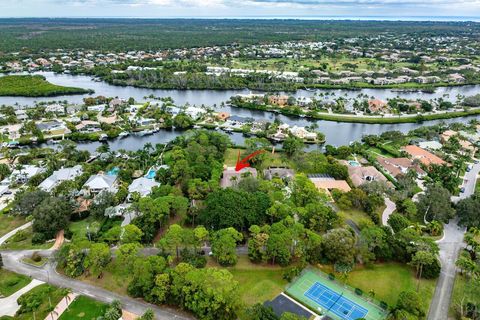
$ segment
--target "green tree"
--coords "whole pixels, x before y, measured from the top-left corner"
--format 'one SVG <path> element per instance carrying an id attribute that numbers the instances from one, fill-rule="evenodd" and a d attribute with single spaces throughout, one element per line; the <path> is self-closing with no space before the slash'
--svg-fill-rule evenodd
<path id="1" fill-rule="evenodd" d="M 340 263 L 348 265 L 353 263 L 354 256 L 355 252 L 355 239 L 353 235 L 348 230 L 339 228 L 341 229 L 333 229 L 328 231 L 324 236 L 322 245 L 325 256 L 330 262 L 335 263 Z"/>
<path id="2" fill-rule="evenodd" d="M 243 239 L 243 235 L 234 229 L 235 228 L 229 227 L 231 228 L 222 229 L 214 233 L 211 239 L 212 251 L 213 256 L 217 259 L 218 263 L 223 266 L 228 266 L 235 265 L 237 261 L 237 257 L 236 252 L 237 243 Z"/>
<path id="3" fill-rule="evenodd" d="M 32 214 L 34 218 L 32 226 L 34 232 L 42 234 L 46 240 L 54 238 L 57 232 L 66 228 L 67 227 L 72 209 L 69 203 L 60 198 L 51 197 L 44 200 L 33 210 Z"/>
<path id="4" fill-rule="evenodd" d="M 84 268 L 89 270 L 93 276 L 99 276 L 111 260 L 111 254 L 110 249 L 107 244 L 101 243 L 94 243 L 90 248 L 84 262 Z"/>
<path id="5" fill-rule="evenodd" d="M 459 219 L 459 224 L 463 226 L 471 228 L 472 227 L 480 228 L 480 195 L 475 194 L 470 197 L 465 199 L 460 200 L 457 204 L 456 208 Z"/>
<path id="6" fill-rule="evenodd" d="M 452 206 L 450 198 L 452 197 L 449 191 L 441 186 L 433 184 L 428 186 L 424 194 L 419 195 L 419 200 L 417 204 L 418 213 L 417 215 L 423 220 L 424 216 L 429 221 L 436 220 L 445 222 L 449 219 L 453 217 L 455 210 Z"/>
<path id="7" fill-rule="evenodd" d="M 290 135 L 284 140 L 282 148 L 288 156 L 292 156 L 300 151 L 302 151 L 304 147 L 304 143 L 302 139 L 299 138 L 292 135 Z"/>
<path id="8" fill-rule="evenodd" d="M 429 251 L 421 250 L 415 253 L 411 260 L 410 265 L 414 266 L 416 268 L 417 284 L 417 292 L 418 292 L 420 284 L 420 280 L 422 276 L 423 269 L 425 265 L 429 265 L 433 264 L 436 259 L 435 255 Z"/>
<path id="9" fill-rule="evenodd" d="M 123 227 L 120 237 L 121 243 L 123 244 L 127 243 L 140 242 L 142 238 L 143 234 L 143 233 L 137 226 L 130 224 Z"/>

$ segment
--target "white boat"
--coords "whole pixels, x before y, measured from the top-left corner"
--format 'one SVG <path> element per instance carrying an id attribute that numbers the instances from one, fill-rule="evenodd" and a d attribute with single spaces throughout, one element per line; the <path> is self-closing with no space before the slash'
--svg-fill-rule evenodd
<path id="1" fill-rule="evenodd" d="M 108 137 L 106 134 L 101 134 L 99 138 L 99 141 L 107 141 Z"/>
<path id="2" fill-rule="evenodd" d="M 129 132 L 122 132 L 119 134 L 119 138 L 124 138 L 128 136 L 129 134 Z"/>

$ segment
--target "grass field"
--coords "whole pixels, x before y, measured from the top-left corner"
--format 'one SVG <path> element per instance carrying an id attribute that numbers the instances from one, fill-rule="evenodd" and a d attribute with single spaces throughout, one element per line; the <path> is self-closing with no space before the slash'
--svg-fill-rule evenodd
<path id="1" fill-rule="evenodd" d="M 79 88 L 59 86 L 49 82 L 42 76 L 21 75 L 21 76 L 15 75 L 17 76 L 8 76 L 0 77 L 0 96 L 21 96 L 34 97 L 55 96 L 73 94 L 82 94 L 91 92 L 91 91 Z"/>
<path id="2" fill-rule="evenodd" d="M 60 316 L 59 320 L 72 320 L 76 319 L 91 320 L 95 320 L 99 317 L 104 315 L 105 312 L 108 307 L 108 305 L 89 298 L 84 296 L 78 296 L 70 305 L 66 311 Z"/>
<path id="3" fill-rule="evenodd" d="M 22 225 L 26 222 L 24 217 L 22 217 L 17 215 L 13 215 L 1 214 L 0 212 L 0 237 L 4 235 Z"/>
<path id="4" fill-rule="evenodd" d="M 273 266 L 269 264 L 255 264 L 251 263 L 247 256 L 239 256 L 238 262 L 236 266 L 227 268 L 227 269 L 239 283 L 240 287 L 240 295 L 245 305 L 252 305 L 256 303 L 261 303 L 272 299 L 283 291 L 287 283 L 287 281 L 283 279 L 283 274 L 285 269 L 278 266 Z M 209 260 L 209 266 L 221 267 L 212 260 Z"/>
<path id="5" fill-rule="evenodd" d="M 286 293 L 318 313 L 326 314 L 335 320 L 350 319 L 350 316 L 340 316 L 344 314 L 338 310 L 336 304 L 341 299 L 350 304 L 355 304 L 367 312 L 364 318 L 368 320 L 381 320 L 386 318 L 386 312 L 378 306 L 369 302 L 364 298 L 357 295 L 336 281 L 329 280 L 326 274 L 321 274 L 316 272 L 315 269 L 305 270 L 303 274 L 286 289 Z M 328 293 L 320 299 L 326 303 L 326 305 L 320 304 L 313 300 L 312 297 L 307 296 L 311 289 L 316 284 L 327 288 L 339 295 L 339 297 L 329 297 Z M 323 292 L 322 287 L 317 292 Z M 351 311 L 351 306 L 345 307 Z M 313 293 L 313 297 L 317 297 L 319 296 Z"/>
<path id="6" fill-rule="evenodd" d="M 18 232 L 4 243 L 1 247 L 3 249 L 16 250 L 39 249 L 47 249 L 51 247 L 54 243 L 45 243 L 37 245 L 38 244 L 32 244 L 32 240 L 33 234 L 32 227 L 30 227 Z"/>
<path id="7" fill-rule="evenodd" d="M 97 280 L 97 277 L 81 275 L 78 279 L 86 282 L 91 284 L 122 295 L 127 295 L 127 287 L 131 280 L 131 274 L 124 270 L 123 266 L 119 265 L 114 261 L 109 263 L 103 272 L 101 278 Z"/>
<path id="8" fill-rule="evenodd" d="M 397 301 L 398 295 L 401 291 L 412 290 L 416 290 L 417 281 L 413 269 L 407 265 L 396 263 L 384 263 L 382 264 L 376 264 L 370 267 L 358 267 L 349 273 L 347 284 L 353 287 L 362 289 L 365 292 L 374 291 L 376 300 L 384 301 L 390 306 L 394 306 Z M 420 288 L 419 293 L 422 300 L 422 304 L 423 310 L 427 313 L 435 289 L 436 279 L 430 280 L 422 279 L 420 283 Z M 327 273 L 332 272 L 332 266 L 320 266 L 321 270 Z"/>
<path id="9" fill-rule="evenodd" d="M 27 285 L 32 281 L 29 277 L 11 272 L 4 269 L 0 269 L 0 297 L 5 297 L 9 296 Z"/>
<path id="10" fill-rule="evenodd" d="M 37 308 L 35 308 L 35 319 L 45 319 L 48 314 L 61 300 L 67 293 L 66 289 L 57 288 L 47 284 L 43 284 L 34 288 L 28 292 L 23 295 L 33 295 L 37 298 L 34 299 L 40 303 Z M 33 312 L 30 311 L 16 315 L 14 319 L 17 320 L 29 320 L 34 319 Z"/>

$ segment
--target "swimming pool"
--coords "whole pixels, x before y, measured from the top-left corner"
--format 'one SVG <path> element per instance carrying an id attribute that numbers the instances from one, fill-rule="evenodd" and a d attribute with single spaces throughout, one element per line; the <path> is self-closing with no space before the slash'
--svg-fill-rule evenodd
<path id="1" fill-rule="evenodd" d="M 352 160 L 349 160 L 348 162 L 350 166 L 355 167 L 359 167 L 360 165 L 360 163 L 356 161 Z"/>
<path id="2" fill-rule="evenodd" d="M 118 175 L 118 174 L 120 170 L 120 168 L 116 167 L 113 168 L 107 172 L 107 175 L 111 176 Z"/>
<path id="3" fill-rule="evenodd" d="M 154 169 L 150 169 L 146 175 L 146 178 L 150 179 L 154 179 L 156 174 L 156 171 Z"/>

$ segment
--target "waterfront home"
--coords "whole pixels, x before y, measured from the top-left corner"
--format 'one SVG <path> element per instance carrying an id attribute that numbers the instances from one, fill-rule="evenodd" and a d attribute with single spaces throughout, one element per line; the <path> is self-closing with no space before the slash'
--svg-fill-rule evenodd
<path id="1" fill-rule="evenodd" d="M 317 139 L 317 133 L 308 131 L 304 127 L 292 126 L 294 127 L 290 128 L 290 133 L 297 137 L 306 141 L 316 141 Z"/>
<path id="2" fill-rule="evenodd" d="M 356 166 L 348 165 L 348 170 L 349 176 L 354 186 L 358 187 L 366 183 L 369 183 L 375 181 L 379 181 L 386 182 L 388 181 L 382 173 L 378 171 L 375 167 L 371 166 Z"/>
<path id="3" fill-rule="evenodd" d="M 336 180 L 331 176 L 327 174 L 312 174 L 307 176 L 311 180 L 318 190 L 326 192 L 329 196 L 331 191 L 335 189 L 344 192 L 349 192 L 351 189 L 347 182 L 344 180 Z"/>
<path id="4" fill-rule="evenodd" d="M 405 174 L 410 170 L 414 170 L 420 178 L 426 176 L 426 172 L 416 163 L 412 160 L 408 158 L 387 158 L 380 156 L 376 158 L 380 167 L 387 173 L 395 179 L 398 175 Z"/>
<path id="5" fill-rule="evenodd" d="M 118 191 L 118 186 L 117 175 L 107 175 L 103 173 L 98 173 L 100 174 L 93 175 L 87 180 L 83 186 L 83 189 L 87 195 L 95 196 L 102 192 L 106 192 L 115 193 Z"/>
<path id="6" fill-rule="evenodd" d="M 9 179 L 7 178 L 10 182 L 23 184 L 28 182 L 31 178 L 46 171 L 45 169 L 37 166 L 31 165 L 24 165 L 19 168 L 15 169 L 11 174 Z M 4 184 L 3 181 L 2 184 Z"/>
<path id="7" fill-rule="evenodd" d="M 58 170 L 53 172 L 51 176 L 42 181 L 38 187 L 42 190 L 47 192 L 51 192 L 55 188 L 64 181 L 73 180 L 82 174 L 83 170 L 81 165 L 77 165 L 70 168 L 62 168 Z"/>
<path id="8" fill-rule="evenodd" d="M 99 105 L 87 106 L 87 109 L 88 111 L 101 112 L 105 111 L 106 107 L 106 105 L 102 104 Z"/>
<path id="9" fill-rule="evenodd" d="M 124 99 L 114 98 L 109 103 L 109 110 L 113 112 L 116 108 L 121 106 L 127 103 Z"/>
<path id="10" fill-rule="evenodd" d="M 458 83 L 463 83 L 467 80 L 461 74 L 455 73 L 454 74 L 450 74 L 447 78 L 447 79 L 449 82 Z"/>
<path id="11" fill-rule="evenodd" d="M 221 180 L 219 185 L 223 188 L 232 187 L 236 185 L 240 181 L 245 178 L 249 176 L 256 178 L 257 178 L 257 171 L 255 168 L 247 167 L 242 169 L 238 171 L 236 171 L 235 167 L 224 167 Z"/>
<path id="12" fill-rule="evenodd" d="M 369 109 L 371 113 L 382 113 L 388 109 L 388 107 L 387 103 L 381 100 L 377 99 L 373 99 L 368 101 L 368 109 Z"/>
<path id="13" fill-rule="evenodd" d="M 288 179 L 292 179 L 294 176 L 294 171 L 291 169 L 283 167 L 269 167 L 263 171 L 264 177 L 267 180 L 272 180 L 273 178 Z"/>
<path id="14" fill-rule="evenodd" d="M 270 105 L 274 105 L 282 107 L 288 104 L 288 99 L 290 98 L 286 95 L 272 95 L 268 97 L 268 102 Z"/>
<path id="15" fill-rule="evenodd" d="M 52 121 L 40 122 L 36 123 L 36 125 L 37 129 L 41 131 L 44 134 L 50 136 L 60 136 L 71 133 L 71 132 L 62 121 L 54 120 L 50 120 Z"/>
<path id="16" fill-rule="evenodd" d="M 191 107 L 186 108 L 184 112 L 188 115 L 194 120 L 197 120 L 204 115 L 204 114 L 208 112 L 206 110 L 201 108 L 195 107 L 189 106 Z"/>
<path id="17" fill-rule="evenodd" d="M 51 104 L 47 106 L 46 105 L 45 112 L 50 112 L 58 114 L 64 114 L 65 112 L 65 107 L 63 105 L 59 104 Z"/>
<path id="18" fill-rule="evenodd" d="M 152 179 L 150 179 L 145 177 L 141 177 L 132 181 L 128 188 L 129 194 L 129 199 L 135 193 L 139 193 L 140 197 L 144 197 L 150 194 L 153 188 L 161 185 L 157 182 Z"/>
<path id="19" fill-rule="evenodd" d="M 15 115 L 17 119 L 21 122 L 22 122 L 28 119 L 28 115 L 27 115 L 25 110 L 21 109 L 17 109 L 19 110 L 15 110 Z"/>
<path id="20" fill-rule="evenodd" d="M 403 146 L 402 151 L 406 152 L 408 155 L 414 159 L 418 159 L 420 162 L 426 166 L 429 166 L 433 164 L 440 165 L 446 164 L 446 162 L 437 156 L 417 146 L 413 145 L 408 145 L 404 147 Z"/>
<path id="21" fill-rule="evenodd" d="M 101 127 L 99 122 L 95 121 L 87 120 L 83 120 L 78 124 L 74 127 L 80 132 L 85 133 L 89 133 L 101 131 Z"/>

